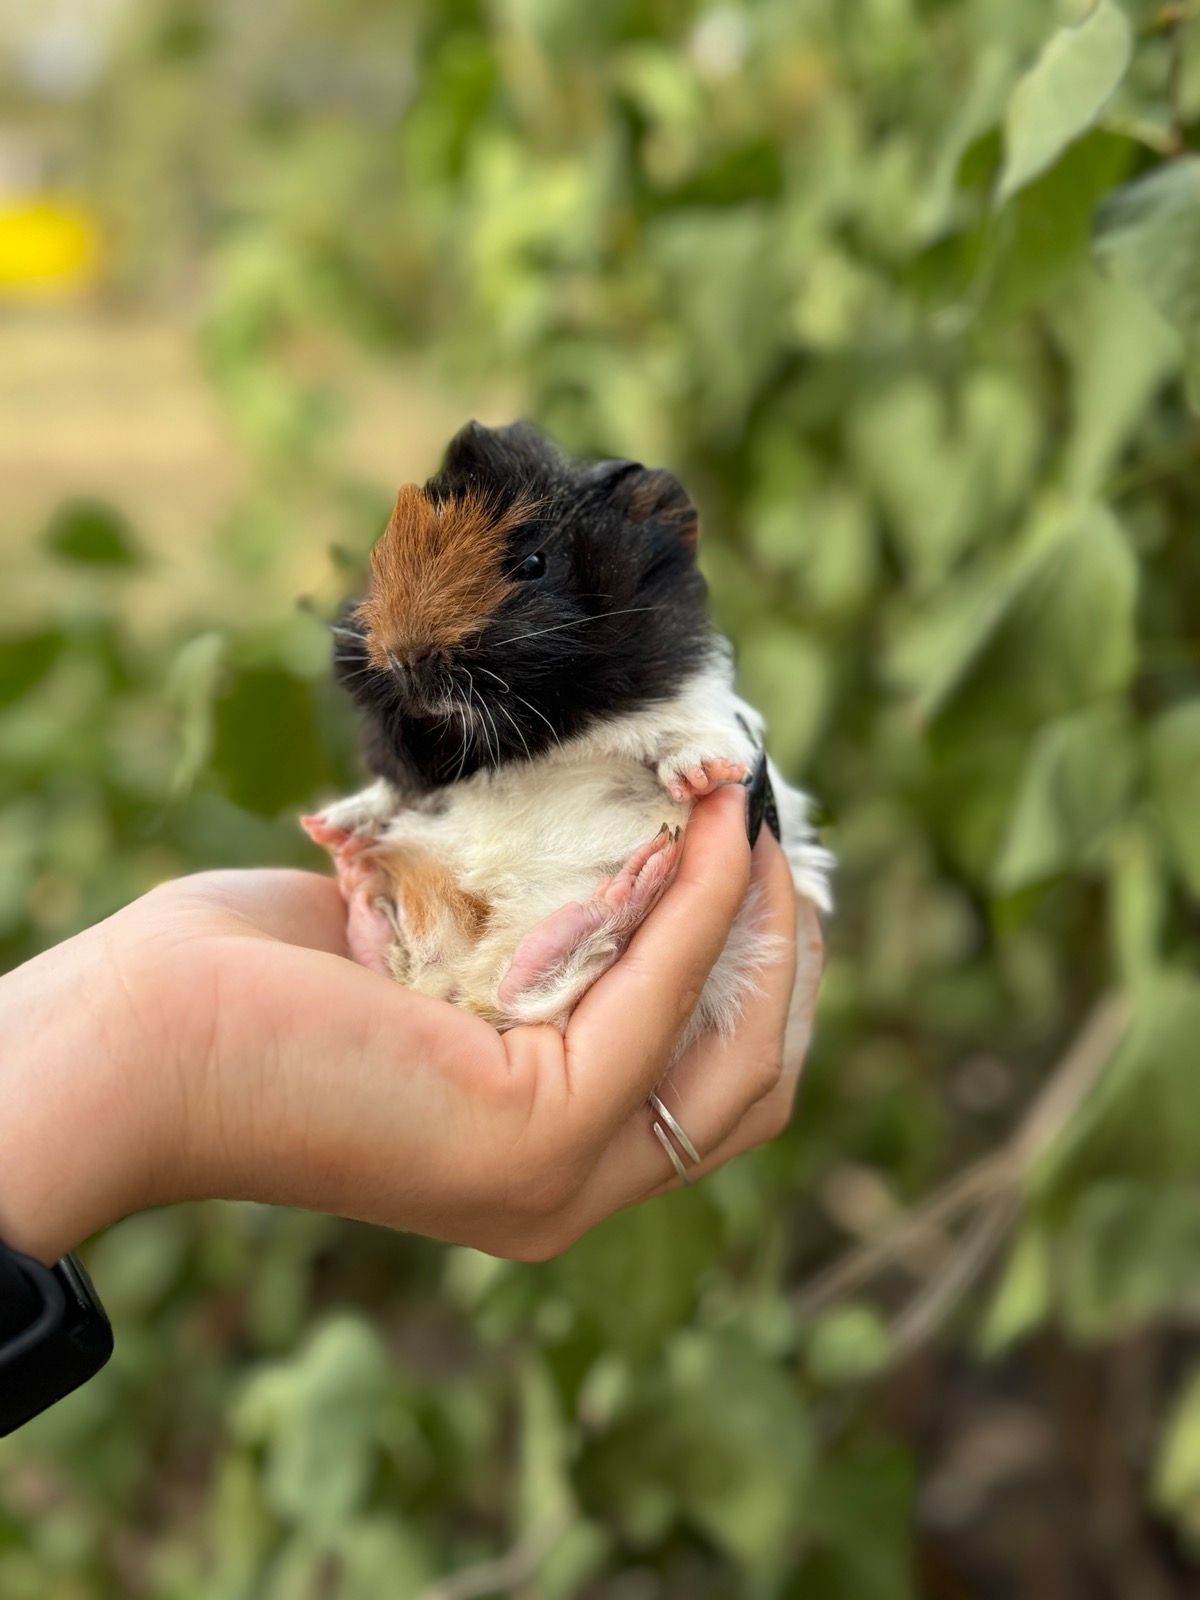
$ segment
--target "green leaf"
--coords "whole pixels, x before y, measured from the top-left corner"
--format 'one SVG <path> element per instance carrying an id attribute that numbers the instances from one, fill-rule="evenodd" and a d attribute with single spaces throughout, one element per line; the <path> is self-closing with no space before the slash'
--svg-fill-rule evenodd
<path id="1" fill-rule="evenodd" d="M 1193 1316 L 1200 1312 L 1200 1185 L 1188 1181 L 1166 1186 L 1116 1179 L 1100 1181 L 1086 1190 L 1076 1204 L 1059 1239 L 1055 1259 L 1056 1293 L 1067 1328 L 1081 1339 L 1096 1340 L 1129 1330 L 1155 1316 L 1169 1313 Z"/>
<path id="2" fill-rule="evenodd" d="M 9 635 L 0 638 L 0 708 L 17 701 L 46 677 L 60 657 L 66 641 L 64 635 L 56 630 L 45 629 L 36 631 Z"/>
<path id="3" fill-rule="evenodd" d="M 1144 425 L 1148 406 L 1161 385 L 1180 369 L 1179 340 L 1138 291 L 1100 272 L 1089 262 L 1083 271 L 1072 275 L 1052 312 L 1053 326 L 1070 359 L 1071 426 L 1064 457 L 1063 478 L 1068 491 L 1081 497 L 1095 495 L 1138 429 Z"/>
<path id="4" fill-rule="evenodd" d="M 953 218 L 960 167 L 969 146 L 995 126 L 1003 111 L 1014 75 L 1013 52 L 1004 44 L 990 38 L 981 42 L 971 67 L 971 76 L 960 98 L 953 102 L 953 113 L 942 136 L 923 194 L 917 220 L 918 237 L 931 240 L 942 232 Z"/>
<path id="5" fill-rule="evenodd" d="M 1122 813 L 1133 773 L 1133 753 L 1126 720 L 1119 707 L 1101 706 L 1063 718 L 1038 730 L 1026 759 L 1016 803 L 993 876 L 998 891 L 1012 892 L 1094 857 L 1096 845 Z"/>
<path id="6" fill-rule="evenodd" d="M 809 1369 L 816 1381 L 831 1386 L 860 1383 L 885 1369 L 892 1353 L 886 1326 L 877 1311 L 865 1305 L 850 1305 L 828 1312 L 816 1322 L 809 1335 L 806 1355 Z"/>
<path id="7" fill-rule="evenodd" d="M 191 789 L 210 758 L 214 736 L 214 708 L 225 649 L 225 635 L 211 630 L 188 641 L 179 652 L 172 667 L 167 686 L 168 697 L 177 709 L 179 718 L 179 752 L 171 782 L 172 793 L 177 795 Z"/>
<path id="8" fill-rule="evenodd" d="M 594 1449 L 583 1471 L 592 1504 L 599 1500 L 628 1537 L 640 1543 L 660 1538 L 677 1519 L 684 1518 L 750 1571 L 772 1571 L 797 1537 L 812 1460 L 812 1431 L 795 1386 L 775 1364 L 741 1341 L 683 1332 L 668 1346 L 664 1366 L 646 1372 L 638 1394 L 617 1426 Z"/>
<path id="9" fill-rule="evenodd" d="M 605 1345 L 645 1357 L 687 1316 L 700 1290 L 705 1272 L 717 1256 L 720 1240 L 718 1217 L 707 1198 L 698 1193 L 675 1196 L 671 1202 L 624 1211 L 588 1234 L 552 1266 L 550 1275 L 577 1313 L 600 1335 Z M 626 1290 L 631 1281 L 639 1284 L 637 1296 L 630 1296 Z"/>
<path id="10" fill-rule="evenodd" d="M 297 1359 L 268 1367 L 250 1381 L 238 1405 L 235 1424 L 241 1437 L 266 1446 L 266 1493 L 280 1516 L 306 1527 L 336 1530 L 341 1520 L 362 1505 L 374 1465 L 381 1407 L 387 1395 L 387 1366 L 378 1338 L 363 1322 L 347 1317 L 328 1323 L 314 1335 Z"/>
<path id="11" fill-rule="evenodd" d="M 1176 1401 L 1160 1448 L 1153 1479 L 1153 1496 L 1158 1508 L 1185 1525 L 1193 1534 L 1200 1533 L 1200 1369 L 1194 1371 Z"/>
<path id="12" fill-rule="evenodd" d="M 1123 1175 L 1141 1182 L 1166 1183 L 1179 1178 L 1192 1179 L 1200 1167 L 1200 1125 L 1194 1113 L 1196 1040 L 1200 1035 L 1200 984 L 1189 973 L 1169 969 L 1150 973 L 1135 992 L 1131 1019 L 1119 1048 L 1100 1081 L 1054 1146 L 1042 1157 L 1030 1177 L 1033 1187 L 1065 1197 L 1078 1195 L 1099 1180 Z"/>
<path id="13" fill-rule="evenodd" d="M 420 1595 L 434 1576 L 429 1554 L 415 1528 L 405 1526 L 397 1514 L 388 1515 L 373 1515 L 356 1518 L 340 1529 L 333 1541 L 333 1549 L 340 1561 L 340 1582 L 337 1589 L 338 1600 L 376 1600 L 385 1595 Z M 317 1582 L 327 1581 L 327 1566 Z"/>
<path id="14" fill-rule="evenodd" d="M 1136 663 L 1134 620 L 1138 569 L 1121 525 L 1105 507 L 1049 509 L 1038 516 L 1019 548 L 999 558 L 986 558 L 914 616 L 898 633 L 889 660 L 894 679 L 910 695 L 913 712 L 923 721 L 953 716 L 953 729 L 989 724 L 1030 726 L 1125 687 Z"/>
<path id="15" fill-rule="evenodd" d="M 1092 125 L 1124 76 L 1131 58 L 1132 40 L 1128 19 L 1114 0 L 1098 0 L 1092 10 L 1078 25 L 1061 28 L 1047 41 L 1038 59 L 1013 89 L 1005 119 L 1005 158 L 996 197 L 1000 205 L 1054 163 L 1063 150 Z"/>
<path id="16" fill-rule="evenodd" d="M 1097 127 L 1072 144 L 1051 167 L 1015 195 L 989 233 L 982 299 L 982 317 L 1004 339 L 1020 319 L 1036 307 L 1062 297 L 1090 255 L 1097 207 L 1128 175 L 1138 156 L 1137 146 L 1128 138 Z M 1038 386 L 1043 401 L 1049 396 Z"/>
<path id="17" fill-rule="evenodd" d="M 739 658 L 739 675 L 746 694 L 767 719 L 769 747 L 783 771 L 800 771 L 818 740 L 829 701 L 828 665 L 823 652 L 798 629 L 779 624 L 765 623 L 747 640 Z"/>
<path id="18" fill-rule="evenodd" d="M 1051 1303 L 1052 1271 L 1048 1240 L 1044 1231 L 1033 1222 L 1023 1228 L 1013 1246 L 998 1285 L 988 1307 L 981 1335 L 981 1348 L 987 1358 L 1000 1355 L 1039 1324 L 1047 1314 Z"/>
<path id="19" fill-rule="evenodd" d="M 1109 912 L 1112 944 L 1118 969 L 1126 983 L 1135 984 L 1147 979 L 1161 964 L 1169 896 L 1168 873 L 1158 838 L 1140 815 L 1123 826 L 1111 846 L 1110 857 Z"/>
<path id="20" fill-rule="evenodd" d="M 1097 218 L 1095 249 L 1100 266 L 1144 294 L 1182 337 L 1193 404 L 1200 407 L 1200 156 L 1166 164 L 1114 193 L 1103 206 Z"/>
<path id="21" fill-rule="evenodd" d="M 1200 698 L 1178 705 L 1157 719 L 1150 732 L 1150 763 L 1154 793 L 1174 859 L 1185 884 L 1193 895 L 1200 898 Z"/>
<path id="22" fill-rule="evenodd" d="M 914 373 L 880 393 L 867 395 L 851 419 L 851 444 L 864 477 L 876 492 L 892 526 L 914 586 L 927 586 L 943 578 L 990 520 L 1004 515 L 1027 485 L 1038 451 L 1038 423 L 1024 391 L 1002 374 L 982 370 L 972 375 L 959 395 L 944 394 L 930 381 Z"/>
<path id="23" fill-rule="evenodd" d="M 89 1255 L 89 1268 L 105 1282 L 105 1300 L 115 1318 L 150 1318 L 182 1274 L 186 1239 L 167 1211 L 152 1211 L 126 1218 L 96 1241 Z"/>
<path id="24" fill-rule="evenodd" d="M 53 515 L 43 535 L 45 546 L 55 557 L 65 562 L 91 567 L 132 570 L 144 566 L 146 558 L 126 517 L 113 506 L 99 500 L 79 499 L 65 503 Z"/>
<path id="25" fill-rule="evenodd" d="M 312 685 L 273 665 L 247 667 L 228 674 L 228 685 L 217 699 L 214 712 L 211 766 L 213 775 L 235 804 L 259 815 L 274 816 L 285 807 L 306 802 L 326 779 L 330 764 L 318 727 L 318 709 Z"/>
<path id="26" fill-rule="evenodd" d="M 276 1540 L 275 1521 L 264 1502 L 259 1473 L 249 1451 L 235 1449 L 220 1463 L 210 1489 L 208 1516 L 208 1587 L 197 1592 L 205 1600 L 249 1600 L 260 1590 L 257 1580 L 262 1562 Z"/>
<path id="27" fill-rule="evenodd" d="M 838 1447 L 826 1445 L 805 1502 L 806 1553 L 797 1584 L 787 1592 L 798 1600 L 916 1600 L 910 1539 L 914 1514 L 915 1474 L 910 1454 L 889 1440 L 855 1428 L 840 1437 Z M 862 1537 L 865 1527 L 872 1531 L 869 1539 Z"/>

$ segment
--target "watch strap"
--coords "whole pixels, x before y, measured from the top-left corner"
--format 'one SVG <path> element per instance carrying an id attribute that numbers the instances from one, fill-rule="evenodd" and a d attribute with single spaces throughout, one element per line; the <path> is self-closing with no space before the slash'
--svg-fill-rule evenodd
<path id="1" fill-rule="evenodd" d="M 0 1436 L 10 1433 L 87 1381 L 106 1364 L 114 1348 L 111 1326 L 86 1272 L 76 1257 L 68 1256 L 51 1268 L 0 1243 Z"/>
<path id="2" fill-rule="evenodd" d="M 41 1302 L 40 1297 L 16 1255 L 0 1246 L 0 1347 L 26 1329 L 37 1316 Z"/>

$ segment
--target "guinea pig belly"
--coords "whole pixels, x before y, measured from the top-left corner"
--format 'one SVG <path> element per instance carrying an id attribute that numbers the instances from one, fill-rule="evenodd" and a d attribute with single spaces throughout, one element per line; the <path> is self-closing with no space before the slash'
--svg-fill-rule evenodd
<path id="1" fill-rule="evenodd" d="M 674 801 L 642 762 L 610 756 L 563 761 L 560 757 L 477 774 L 443 791 L 439 808 L 380 811 L 380 794 L 373 789 L 305 821 L 306 830 L 332 854 L 348 909 L 348 941 L 352 958 L 425 994 L 452 1001 L 502 1027 L 525 1021 L 564 1022 L 583 991 L 615 960 L 672 875 L 690 806 Z"/>
<path id="2" fill-rule="evenodd" d="M 502 1026 L 529 1021 L 563 1022 L 582 993 L 620 953 L 637 924 L 669 880 L 690 807 L 672 800 L 644 764 L 610 758 L 594 760 L 534 762 L 457 785 L 449 813 L 438 819 L 439 828 L 453 829 L 457 881 L 489 906 L 488 922 L 477 944 L 465 954 L 462 987 L 469 1006 Z"/>

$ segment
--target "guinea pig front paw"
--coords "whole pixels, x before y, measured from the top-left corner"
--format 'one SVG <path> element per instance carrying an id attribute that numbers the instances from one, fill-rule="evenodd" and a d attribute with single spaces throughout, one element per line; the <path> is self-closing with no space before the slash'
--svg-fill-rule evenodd
<path id="1" fill-rule="evenodd" d="M 550 1021 L 562 1025 L 581 996 L 621 954 L 633 932 L 657 902 L 676 871 L 681 851 L 682 830 L 664 825 L 656 837 L 639 847 L 613 877 L 601 881 L 589 902 L 566 905 L 525 934 L 496 992 L 500 1007 L 516 1022 Z"/>
<path id="2" fill-rule="evenodd" d="M 364 790 L 332 803 L 315 815 L 301 817 L 301 825 L 312 840 L 333 853 L 344 846 L 352 836 L 367 842 L 377 838 L 385 829 L 397 811 L 397 798 L 385 780 L 378 780 Z"/>
<path id="3" fill-rule="evenodd" d="M 314 843 L 324 848 L 336 857 L 339 852 L 350 849 L 357 843 L 360 848 L 365 848 L 368 842 L 366 838 L 356 836 L 352 828 L 341 826 L 330 820 L 328 812 L 301 816 L 300 823 L 303 830 Z"/>
<path id="4" fill-rule="evenodd" d="M 708 794 L 721 785 L 746 783 L 751 770 L 750 762 L 736 757 L 711 755 L 694 748 L 674 753 L 658 762 L 656 770 L 659 781 L 675 800 L 681 803 L 690 803 Z"/>

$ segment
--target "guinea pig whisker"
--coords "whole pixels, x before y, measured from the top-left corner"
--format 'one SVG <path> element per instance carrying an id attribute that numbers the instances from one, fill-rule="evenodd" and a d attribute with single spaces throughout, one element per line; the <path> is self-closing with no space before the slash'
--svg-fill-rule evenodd
<path id="1" fill-rule="evenodd" d="M 472 707 L 472 715 L 476 716 L 473 707 L 477 702 L 482 712 L 483 705 L 475 688 L 473 675 L 469 669 L 464 669 L 468 682 L 469 703 Z M 483 730 L 486 749 L 490 760 L 491 754 L 491 748 L 490 735 L 486 723 L 480 715 L 478 719 Z"/>
<path id="2" fill-rule="evenodd" d="M 473 711 L 468 702 L 464 700 L 460 693 L 455 708 L 459 711 L 461 724 L 460 729 L 461 745 L 459 758 L 453 781 L 457 782 L 461 776 L 466 764 L 469 750 L 469 735 L 473 717 Z"/>
<path id="3" fill-rule="evenodd" d="M 494 758 L 497 766 L 500 766 L 500 739 L 494 716 L 490 708 L 481 697 L 477 696 L 481 708 L 490 727 L 494 743 Z"/>
<path id="4" fill-rule="evenodd" d="M 522 696 L 512 691 L 517 702 L 525 706 L 537 716 L 547 727 L 556 744 L 561 748 L 563 743 L 557 731 L 547 717 L 534 705 Z"/>
<path id="5" fill-rule="evenodd" d="M 473 676 L 471 682 L 471 692 L 479 707 L 483 722 L 483 727 L 489 758 L 493 759 L 496 765 L 500 765 L 499 756 L 499 739 L 494 720 L 486 704 L 474 686 Z M 493 735 L 495 739 L 494 752 L 493 749 Z"/>
<path id="6" fill-rule="evenodd" d="M 377 670 L 369 661 L 349 672 L 340 673 L 340 680 L 344 685 L 356 682 L 360 679 L 369 677 L 376 674 Z"/>
<path id="7" fill-rule="evenodd" d="M 439 685 L 439 690 L 444 708 L 439 719 L 439 726 L 445 727 L 449 724 L 458 707 L 455 700 L 453 680 L 448 673 L 443 673 Z"/>
<path id="8" fill-rule="evenodd" d="M 484 673 L 500 684 L 505 693 L 511 693 L 511 687 L 500 675 L 476 663 L 476 670 Z"/>
<path id="9" fill-rule="evenodd" d="M 657 611 L 664 608 L 660 606 L 645 606 L 641 607 L 621 608 L 574 620 L 569 622 L 530 632 L 509 636 L 497 642 L 504 645 L 523 640 L 535 638 L 551 633 L 581 626 L 619 615 Z"/>
<path id="10" fill-rule="evenodd" d="M 520 740 L 525 753 L 526 759 L 532 759 L 532 755 L 520 725 L 505 706 L 501 705 L 499 708 L 513 728 Z"/>
<path id="11" fill-rule="evenodd" d="M 476 663 L 476 670 L 484 673 L 499 684 L 503 692 L 509 694 L 539 717 L 545 723 L 556 743 L 561 746 L 561 741 L 554 727 L 535 706 L 513 691 L 510 684 L 497 673 Z M 527 757 L 533 759 L 522 729 L 507 707 L 502 705 L 498 708 L 506 717 L 520 738 Z"/>
<path id="12" fill-rule="evenodd" d="M 481 705 L 485 713 L 487 720 L 491 727 L 494 745 L 494 758 L 497 766 L 500 766 L 500 752 L 501 744 L 499 734 L 494 715 L 489 707 L 481 700 Z"/>

